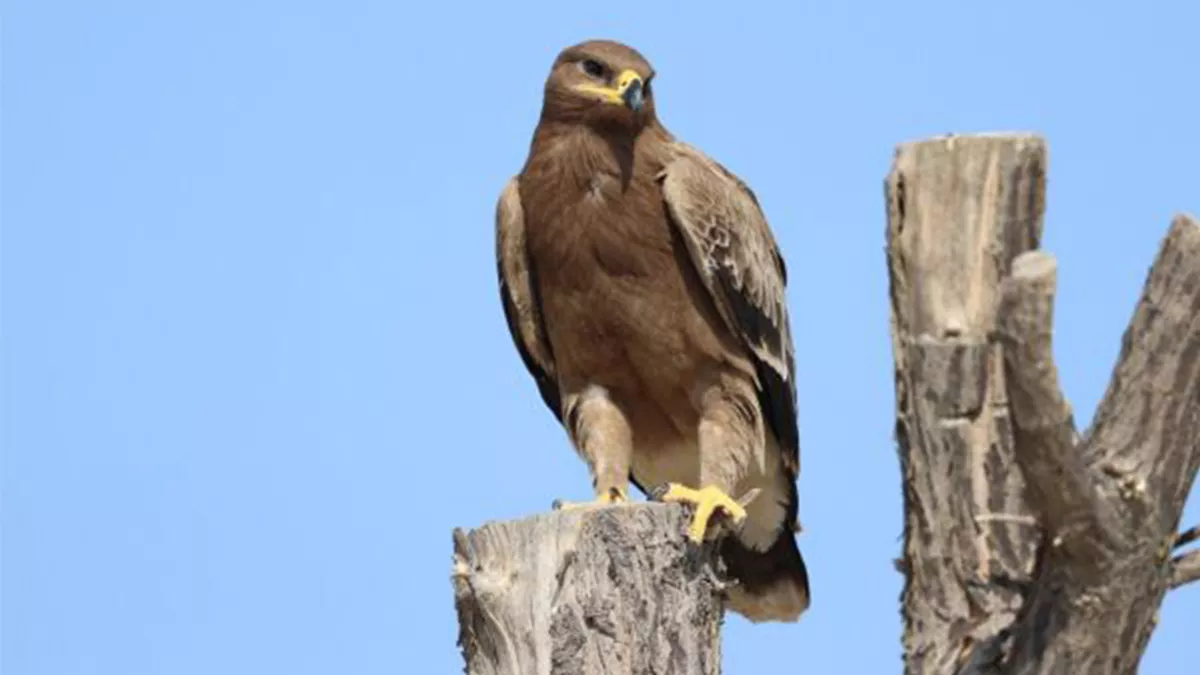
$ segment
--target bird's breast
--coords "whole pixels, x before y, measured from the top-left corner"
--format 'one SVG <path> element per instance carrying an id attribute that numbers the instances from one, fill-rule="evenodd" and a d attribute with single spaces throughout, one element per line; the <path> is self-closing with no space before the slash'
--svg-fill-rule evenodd
<path id="1" fill-rule="evenodd" d="M 674 258 L 672 238 L 657 184 L 637 181 L 623 188 L 616 176 L 598 173 L 588 177 L 574 190 L 561 185 L 554 193 L 527 206 L 530 251 L 541 276 L 550 275 L 558 284 L 590 286 L 607 278 L 658 278 L 664 273 L 664 266 Z"/>
<path id="2" fill-rule="evenodd" d="M 706 316 L 697 308 L 696 281 L 687 275 L 691 264 L 673 235 L 655 183 L 631 185 L 622 190 L 604 180 L 580 190 L 573 200 L 528 208 L 529 249 L 539 288 L 543 318 L 560 373 L 575 382 L 600 384 L 618 392 L 649 387 L 668 393 L 687 391 L 686 382 L 719 357 L 720 345 Z"/>

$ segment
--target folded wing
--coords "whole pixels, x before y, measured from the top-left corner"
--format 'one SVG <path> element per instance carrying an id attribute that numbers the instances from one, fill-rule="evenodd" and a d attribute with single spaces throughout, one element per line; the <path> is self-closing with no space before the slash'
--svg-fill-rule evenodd
<path id="1" fill-rule="evenodd" d="M 561 422 L 561 399 L 556 378 L 553 354 L 546 336 L 533 271 L 530 266 L 526 245 L 525 221 L 516 178 L 511 178 L 504 187 L 497 204 L 495 218 L 497 267 L 500 291 L 506 322 L 515 345 L 526 367 L 534 378 L 544 402 Z"/>
<path id="2" fill-rule="evenodd" d="M 786 468 L 793 477 L 799 472 L 799 445 L 796 412 L 794 352 L 785 297 L 786 267 L 764 215 L 753 192 L 742 181 L 719 164 L 688 145 L 676 142 L 671 145 L 671 158 L 659 176 L 668 211 L 686 246 L 694 265 L 729 330 L 738 337 L 754 360 L 760 383 L 760 401 L 770 426 L 781 444 Z"/>

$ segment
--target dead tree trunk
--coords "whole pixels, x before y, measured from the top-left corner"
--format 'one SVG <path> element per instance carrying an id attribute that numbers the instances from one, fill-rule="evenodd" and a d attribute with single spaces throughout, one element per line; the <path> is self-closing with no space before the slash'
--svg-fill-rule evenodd
<path id="1" fill-rule="evenodd" d="M 1050 355 L 1056 268 L 1052 257 L 1038 250 L 1045 197 L 1045 145 L 1028 134 L 941 138 L 899 146 L 886 186 L 888 254 L 895 366 L 896 436 L 904 480 L 905 532 L 903 601 L 905 672 L 915 674 L 984 673 L 1135 673 L 1165 591 L 1200 576 L 1200 551 L 1171 557 L 1191 537 L 1176 534 L 1183 505 L 1200 464 L 1200 225 L 1186 215 L 1175 218 L 1154 262 L 1125 338 L 1111 383 L 1087 434 L 1077 434 Z"/>
<path id="2" fill-rule="evenodd" d="M 667 672 L 682 675 L 717 675 L 720 671 L 719 631 L 724 607 L 710 549 L 689 546 L 685 534 L 689 512 L 678 504 L 644 503 L 594 509 L 555 511 L 522 520 L 488 524 L 466 533 L 455 529 L 453 578 L 460 629 L 459 639 L 469 675 L 648 675 Z"/>

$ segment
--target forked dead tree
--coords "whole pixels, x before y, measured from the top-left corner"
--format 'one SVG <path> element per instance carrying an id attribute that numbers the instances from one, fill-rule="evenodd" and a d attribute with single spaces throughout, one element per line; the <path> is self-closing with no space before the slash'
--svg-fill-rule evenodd
<path id="1" fill-rule="evenodd" d="M 1056 275 L 1055 259 L 1038 249 L 1045 198 L 1046 149 L 1042 139 L 1025 134 L 942 138 L 899 146 L 886 186 L 898 452 L 904 473 L 905 520 L 903 617 L 906 673 L 919 674 L 984 673 L 1134 673 L 1155 624 L 1155 615 L 1166 591 L 1195 578 L 1200 551 L 1171 557 L 1190 537 L 1177 533 L 1181 512 L 1200 463 L 1200 225 L 1186 215 L 1175 218 L 1149 273 L 1108 388 L 1088 431 L 1079 434 L 1058 380 L 1050 348 Z"/>
<path id="2" fill-rule="evenodd" d="M 907 578 L 902 603 L 905 673 L 920 674 L 1133 673 L 1153 629 L 1158 608 L 1167 590 L 1200 578 L 1200 551 L 1175 552 L 1200 537 L 1200 527 L 1178 534 L 1180 513 L 1200 464 L 1200 224 L 1186 215 L 1175 218 L 1149 273 L 1109 386 L 1089 431 L 1079 434 L 1059 385 L 1050 348 L 1056 273 L 1054 258 L 1038 250 L 1045 197 L 1046 149 L 1041 139 L 1027 134 L 940 138 L 900 145 L 886 183 L 888 256 L 895 365 L 896 437 L 904 477 L 905 541 L 900 568 Z M 712 675 L 720 672 L 721 574 L 708 550 L 691 549 L 683 537 L 688 515 L 680 505 L 636 504 L 597 509 L 554 512 L 454 533 L 454 584 L 463 653 L 468 675 Z"/>

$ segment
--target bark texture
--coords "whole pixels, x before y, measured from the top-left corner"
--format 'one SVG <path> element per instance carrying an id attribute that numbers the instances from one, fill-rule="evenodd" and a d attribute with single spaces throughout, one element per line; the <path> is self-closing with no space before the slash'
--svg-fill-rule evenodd
<path id="1" fill-rule="evenodd" d="M 900 146 L 886 184 L 893 349 L 895 362 L 896 436 L 904 480 L 905 517 L 903 614 L 906 673 L 956 673 L 976 644 L 988 641 L 1016 618 L 1031 571 L 1039 535 L 1023 497 L 1024 483 L 1016 465 L 1000 347 L 992 338 L 999 287 L 1015 256 L 1038 245 L 1044 201 L 1045 146 L 1033 136 L 946 138 Z"/>
<path id="2" fill-rule="evenodd" d="M 1133 673 L 1148 641 L 1163 593 L 1198 576 L 1196 554 L 1170 555 L 1185 538 L 1177 535 L 1180 514 L 1200 463 L 1200 225 L 1186 215 L 1175 218 L 1149 273 L 1109 386 L 1088 433 L 1080 436 L 1057 379 L 1051 343 L 1056 266 L 1052 257 L 1038 249 L 1045 198 L 1046 146 L 1037 136 L 1012 134 L 941 138 L 899 146 L 886 186 L 896 397 L 896 438 L 905 481 L 904 616 L 905 667 L 907 673 Z"/>
<path id="3" fill-rule="evenodd" d="M 715 675 L 720 672 L 719 632 L 723 614 L 723 601 L 711 549 L 689 546 L 684 534 L 689 516 L 687 509 L 674 504 L 644 503 L 601 508 L 549 512 L 518 521 L 489 523 L 468 533 L 455 529 L 453 581 L 460 628 L 459 641 L 469 675 L 645 675 L 667 673 L 682 675 Z"/>

